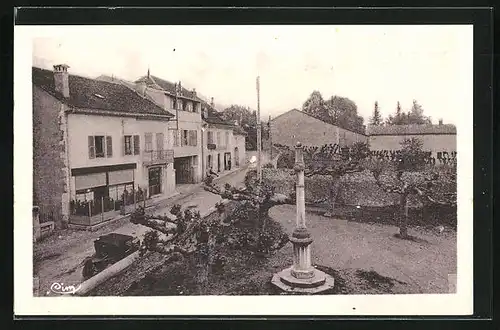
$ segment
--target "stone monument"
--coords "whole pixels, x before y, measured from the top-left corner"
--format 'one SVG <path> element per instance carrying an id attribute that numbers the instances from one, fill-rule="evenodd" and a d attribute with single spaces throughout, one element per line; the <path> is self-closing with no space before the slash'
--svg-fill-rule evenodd
<path id="1" fill-rule="evenodd" d="M 294 169 L 296 173 L 297 180 L 296 187 L 296 227 L 291 236 L 290 240 L 293 245 L 294 262 L 292 266 L 274 275 L 271 281 L 274 285 L 286 292 L 294 293 L 313 294 L 325 291 L 334 287 L 334 279 L 329 275 L 313 267 L 311 261 L 311 245 L 313 240 L 306 226 L 305 220 L 305 197 L 304 174 L 305 166 L 303 152 L 303 147 L 299 141 L 295 148 L 295 164 Z"/>

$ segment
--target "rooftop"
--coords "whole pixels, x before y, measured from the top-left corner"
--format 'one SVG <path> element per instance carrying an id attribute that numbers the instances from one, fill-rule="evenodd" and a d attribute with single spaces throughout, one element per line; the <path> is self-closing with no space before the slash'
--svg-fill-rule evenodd
<path id="1" fill-rule="evenodd" d="M 55 90 L 54 75 L 53 71 L 34 67 L 32 67 L 32 80 L 33 84 L 39 87 L 62 102 L 72 107 L 81 109 L 114 111 L 123 113 L 153 115 L 171 118 L 173 116 L 147 99 L 142 97 L 125 85 L 68 74 L 69 90 L 69 98 L 65 98 Z"/>
<path id="2" fill-rule="evenodd" d="M 456 134 L 456 126 L 449 124 L 444 124 L 440 125 L 401 125 L 379 126 L 367 126 L 367 135 L 414 135 L 437 134 Z"/>

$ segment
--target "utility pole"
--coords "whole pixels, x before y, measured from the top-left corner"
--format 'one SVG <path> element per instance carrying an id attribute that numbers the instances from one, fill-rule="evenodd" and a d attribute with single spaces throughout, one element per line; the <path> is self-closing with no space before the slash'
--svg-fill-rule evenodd
<path id="1" fill-rule="evenodd" d="M 258 75 L 257 80 L 257 116 L 256 120 L 257 128 L 257 150 L 258 154 L 257 159 L 257 168 L 258 180 L 260 183 L 262 179 L 261 164 L 261 149 L 262 145 L 261 140 L 261 131 L 260 110 L 260 78 Z"/>
<path id="2" fill-rule="evenodd" d="M 270 157 L 271 163 L 273 160 L 272 150 L 273 148 L 272 140 L 271 129 L 271 115 L 269 115 L 268 126 L 269 143 L 270 147 Z"/>

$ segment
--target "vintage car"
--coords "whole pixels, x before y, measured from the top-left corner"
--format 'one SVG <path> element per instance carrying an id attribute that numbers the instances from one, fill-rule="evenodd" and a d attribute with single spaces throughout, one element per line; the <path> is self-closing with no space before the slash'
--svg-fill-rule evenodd
<path id="1" fill-rule="evenodd" d="M 95 254 L 85 260 L 82 272 L 83 278 L 87 279 L 97 274 L 102 271 L 110 265 L 111 265 L 126 257 L 139 249 L 140 244 L 139 239 L 132 236 L 115 233 L 111 233 L 106 235 L 101 236 L 94 241 Z"/>

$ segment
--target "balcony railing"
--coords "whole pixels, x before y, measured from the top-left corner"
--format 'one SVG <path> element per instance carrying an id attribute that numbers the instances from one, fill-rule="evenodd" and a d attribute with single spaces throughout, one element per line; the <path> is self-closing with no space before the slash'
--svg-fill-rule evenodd
<path id="1" fill-rule="evenodd" d="M 208 149 L 211 150 L 215 150 L 216 148 L 216 144 L 212 143 L 208 143 L 207 146 Z"/>
<path id="2" fill-rule="evenodd" d="M 173 163 L 174 155 L 174 154 L 173 150 L 167 149 L 169 150 L 160 150 L 144 151 L 143 156 L 143 162 L 146 166 L 147 165 L 166 164 Z"/>

